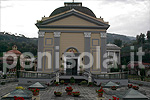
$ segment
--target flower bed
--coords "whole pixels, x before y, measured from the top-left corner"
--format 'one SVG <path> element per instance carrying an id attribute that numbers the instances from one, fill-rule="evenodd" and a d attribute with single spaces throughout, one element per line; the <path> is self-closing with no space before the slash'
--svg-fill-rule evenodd
<path id="1" fill-rule="evenodd" d="M 29 88 L 30 92 L 31 90 L 34 96 L 40 95 L 39 94 L 40 89 L 35 88 L 37 89 L 33 88 Z"/>
<path id="2" fill-rule="evenodd" d="M 137 86 L 132 86 L 133 89 L 138 90 L 140 88 Z"/>
<path id="3" fill-rule="evenodd" d="M 55 85 L 58 86 L 59 86 L 59 82 L 55 82 Z"/>
<path id="4" fill-rule="evenodd" d="M 14 100 L 26 100 L 22 97 L 18 97 L 14 96 Z"/>
<path id="5" fill-rule="evenodd" d="M 72 94 L 74 97 L 78 97 L 80 94 L 80 92 L 72 92 Z"/>
<path id="6" fill-rule="evenodd" d="M 119 98 L 113 96 L 113 99 L 108 99 L 111 100 L 119 100 Z"/>
<path id="7" fill-rule="evenodd" d="M 128 84 L 128 88 L 132 88 L 133 85 L 132 84 Z"/>
<path id="8" fill-rule="evenodd" d="M 54 95 L 59 97 L 63 94 L 60 92 L 56 92 L 55 90 Z"/>
<path id="9" fill-rule="evenodd" d="M 104 87 L 102 87 L 98 90 L 95 91 L 97 92 L 99 97 L 102 97 L 103 96 L 103 92 L 105 92 L 102 88 Z"/>
<path id="10" fill-rule="evenodd" d="M 111 88 L 112 90 L 116 90 L 118 88 L 116 86 L 112 86 Z"/>
<path id="11" fill-rule="evenodd" d="M 72 92 L 73 91 L 72 87 L 66 87 L 65 91 L 68 92 Z"/>

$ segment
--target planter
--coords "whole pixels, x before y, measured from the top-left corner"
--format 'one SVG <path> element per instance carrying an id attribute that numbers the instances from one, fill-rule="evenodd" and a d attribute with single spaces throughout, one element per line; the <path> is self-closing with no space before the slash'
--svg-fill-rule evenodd
<path id="1" fill-rule="evenodd" d="M 103 93 L 98 93 L 98 97 L 102 97 L 103 95 Z"/>
<path id="2" fill-rule="evenodd" d="M 56 97 L 61 97 L 61 94 L 55 94 Z"/>
<path id="3" fill-rule="evenodd" d="M 116 90 L 118 88 L 111 88 L 112 90 Z"/>
<path id="4" fill-rule="evenodd" d="M 73 89 L 69 90 L 66 89 L 67 94 L 68 93 L 73 91 Z"/>
<path id="5" fill-rule="evenodd" d="M 81 92 L 72 92 L 72 95 L 75 97 L 79 97 L 80 93 Z"/>
<path id="6" fill-rule="evenodd" d="M 39 92 L 33 92 L 34 97 L 35 96 L 39 95 Z"/>
<path id="7" fill-rule="evenodd" d="M 75 97 L 79 97 L 79 95 L 72 95 Z"/>
<path id="8" fill-rule="evenodd" d="M 66 85 L 68 85 L 68 83 L 63 83 Z"/>
<path id="9" fill-rule="evenodd" d="M 56 84 L 56 86 L 59 86 L 59 84 Z"/>
<path id="10" fill-rule="evenodd" d="M 111 88 L 112 90 L 116 90 L 118 88 L 116 86 L 112 86 Z"/>
<path id="11" fill-rule="evenodd" d="M 140 89 L 139 88 L 138 86 L 133 86 L 132 88 L 136 90 Z"/>
<path id="12" fill-rule="evenodd" d="M 55 90 L 54 95 L 57 97 L 59 97 L 63 94 L 60 92 L 56 92 Z"/>

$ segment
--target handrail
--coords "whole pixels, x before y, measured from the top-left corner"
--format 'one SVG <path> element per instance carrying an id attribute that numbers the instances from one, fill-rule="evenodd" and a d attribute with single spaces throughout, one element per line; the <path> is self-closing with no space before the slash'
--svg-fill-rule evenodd
<path id="1" fill-rule="evenodd" d="M 19 70 L 19 72 L 24 72 L 29 73 L 33 73 L 37 74 L 35 73 L 44 74 L 52 74 L 60 71 L 58 70 L 54 72 L 49 73 L 47 72 L 42 72 L 30 71 Z"/>
<path id="2" fill-rule="evenodd" d="M 92 73 L 90 74 L 97 75 L 109 75 L 122 74 L 127 74 L 127 72 L 115 72 L 111 73 Z"/>
<path id="3" fill-rule="evenodd" d="M 43 79 L 47 78 L 52 79 L 50 78 L 56 77 L 56 73 L 60 70 L 58 70 L 54 72 L 48 73 L 44 72 L 40 72 L 28 71 L 19 70 L 19 77 L 22 78 L 43 78 Z"/>

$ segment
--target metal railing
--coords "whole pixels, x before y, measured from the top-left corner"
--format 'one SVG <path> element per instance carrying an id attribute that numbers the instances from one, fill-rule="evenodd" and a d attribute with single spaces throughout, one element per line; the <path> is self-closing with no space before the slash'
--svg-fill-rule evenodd
<path id="1" fill-rule="evenodd" d="M 60 71 L 50 72 L 52 73 L 48 73 L 44 72 L 46 73 L 42 72 L 28 71 L 19 71 L 19 78 L 32 78 L 45 79 L 50 79 L 56 77 L 56 73 Z"/>
<path id="2" fill-rule="evenodd" d="M 128 73 L 126 72 L 115 72 L 113 73 L 107 73 L 93 74 L 92 72 L 92 77 L 96 79 L 128 79 Z"/>
<path id="3" fill-rule="evenodd" d="M 16 73 L 6 73 L 5 76 L 6 74 L 6 78 L 16 78 Z M 0 79 L 3 79 L 4 78 L 3 73 L 0 73 Z"/>

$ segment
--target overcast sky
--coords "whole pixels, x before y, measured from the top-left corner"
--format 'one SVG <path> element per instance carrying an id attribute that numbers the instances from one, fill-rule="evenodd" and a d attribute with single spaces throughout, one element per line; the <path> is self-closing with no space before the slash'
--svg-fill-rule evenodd
<path id="1" fill-rule="evenodd" d="M 85 6 L 91 9 L 99 19 L 100 15 L 105 20 L 103 21 L 108 21 L 110 25 L 110 27 L 107 32 L 109 33 L 113 33 L 131 36 L 136 36 L 137 34 L 144 33 L 146 34 L 147 31 L 150 30 L 150 0 L 93 0 L 75 0 L 75 1 L 84 3 L 83 4 L 83 6 Z M 0 31 L 10 32 L 12 33 L 23 34 L 28 37 L 38 37 L 38 30 L 36 26 L 35 27 L 36 20 L 40 20 L 44 15 L 47 17 L 57 8 L 63 6 L 64 6 L 64 2 L 72 2 L 72 0 L 21 0 L 1 0 L 1 12 Z"/>

